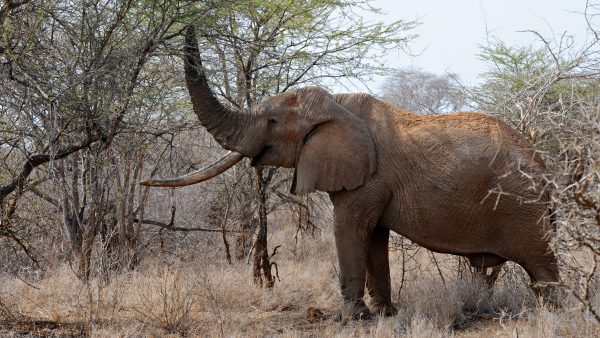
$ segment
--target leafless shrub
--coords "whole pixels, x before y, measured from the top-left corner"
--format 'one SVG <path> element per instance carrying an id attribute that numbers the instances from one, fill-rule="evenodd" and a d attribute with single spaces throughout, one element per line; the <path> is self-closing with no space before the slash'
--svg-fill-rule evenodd
<path id="1" fill-rule="evenodd" d="M 526 135 L 541 153 L 548 165 L 548 175 L 541 186 L 537 187 L 541 194 L 548 193 L 552 200 L 551 219 L 555 227 L 553 234 L 553 244 L 561 262 L 563 284 L 569 292 L 591 314 L 600 322 L 600 304 L 595 297 L 598 275 L 596 268 L 600 253 L 600 94 L 600 41 L 596 24 L 599 9 L 597 4 L 589 2 L 582 17 L 588 25 L 588 40 L 582 45 L 577 45 L 575 38 L 564 33 L 550 39 L 535 31 L 528 32 L 538 39 L 539 45 L 523 47 L 511 47 L 497 41 L 491 42 L 483 49 L 482 57 L 490 63 L 490 71 L 484 75 L 485 82 L 471 92 L 473 100 L 484 110 L 498 115 Z"/>
<path id="2" fill-rule="evenodd" d="M 14 320 L 15 316 L 13 313 L 13 312 L 3 301 L 1 297 L 0 298 L 0 320 Z"/>
<path id="3" fill-rule="evenodd" d="M 386 78 L 381 90 L 383 99 L 403 109 L 420 114 L 439 114 L 455 112 L 464 109 L 467 105 L 467 97 L 462 89 L 457 82 L 457 75 L 453 74 L 438 75 L 416 68 L 405 68 L 396 70 Z"/>
<path id="4" fill-rule="evenodd" d="M 146 281 L 141 285 L 136 286 L 137 290 L 137 299 L 131 307 L 131 311 L 136 313 L 135 319 L 141 323 L 163 329 L 168 332 L 177 333 L 185 333 L 189 328 L 192 323 L 191 320 L 197 295 L 193 284 L 184 276 L 180 270 L 171 268 L 164 268 L 157 271 L 156 279 L 152 280 Z"/>

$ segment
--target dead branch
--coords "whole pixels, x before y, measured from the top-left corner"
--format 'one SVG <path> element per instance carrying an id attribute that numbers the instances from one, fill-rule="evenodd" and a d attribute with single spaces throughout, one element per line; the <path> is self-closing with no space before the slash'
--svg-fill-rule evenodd
<path id="1" fill-rule="evenodd" d="M 22 190 L 25 182 L 35 167 L 51 161 L 62 159 L 76 152 L 89 146 L 93 143 L 102 139 L 98 134 L 93 136 L 90 136 L 81 142 L 64 147 L 57 151 L 56 154 L 37 154 L 29 156 L 23 165 L 20 174 L 8 184 L 0 188 L 0 201 L 16 189 Z"/>

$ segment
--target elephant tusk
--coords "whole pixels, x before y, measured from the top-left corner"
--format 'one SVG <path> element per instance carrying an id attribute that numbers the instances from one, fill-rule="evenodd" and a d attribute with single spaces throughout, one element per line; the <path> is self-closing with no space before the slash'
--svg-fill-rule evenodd
<path id="1" fill-rule="evenodd" d="M 223 156 L 223 157 L 206 167 L 194 172 L 178 177 L 161 180 L 160 179 L 150 180 L 140 182 L 141 185 L 146 186 L 169 187 L 178 187 L 192 185 L 207 180 L 220 174 L 230 168 L 244 157 L 241 153 L 234 151 L 230 151 Z"/>

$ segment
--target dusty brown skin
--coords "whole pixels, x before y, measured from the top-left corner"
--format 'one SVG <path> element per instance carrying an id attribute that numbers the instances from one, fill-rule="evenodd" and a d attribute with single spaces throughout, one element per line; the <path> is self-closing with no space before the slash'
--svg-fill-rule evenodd
<path id="1" fill-rule="evenodd" d="M 548 204 L 544 194 L 534 188 L 535 181 L 545 172 L 544 164 L 531 145 L 517 132 L 496 118 L 478 113 L 461 113 L 433 116 L 424 116 L 402 111 L 367 94 L 331 94 L 320 88 L 312 87 L 295 90 L 272 97 L 245 114 L 231 111 L 220 105 L 208 87 L 202 71 L 193 29 L 189 29 L 186 38 L 187 43 L 186 78 L 195 111 L 200 120 L 223 146 L 251 158 L 254 165 L 270 165 L 296 168 L 292 193 L 303 194 L 318 190 L 328 192 L 334 206 L 334 230 L 340 270 L 340 281 L 346 315 L 363 318 L 371 314 L 363 300 L 365 285 L 372 299 L 375 312 L 393 316 L 397 311 L 391 302 L 388 242 L 390 229 L 433 251 L 466 256 L 475 267 L 486 268 L 513 261 L 521 265 L 528 273 L 534 286 L 559 281 L 556 258 L 549 246 Z"/>

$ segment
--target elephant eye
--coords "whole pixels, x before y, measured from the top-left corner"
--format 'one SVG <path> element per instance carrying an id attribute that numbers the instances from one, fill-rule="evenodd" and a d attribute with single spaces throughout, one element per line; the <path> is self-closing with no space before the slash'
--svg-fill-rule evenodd
<path id="1" fill-rule="evenodd" d="M 269 118 L 268 120 L 268 124 L 270 125 L 274 125 L 277 124 L 277 120 L 274 118 Z"/>

